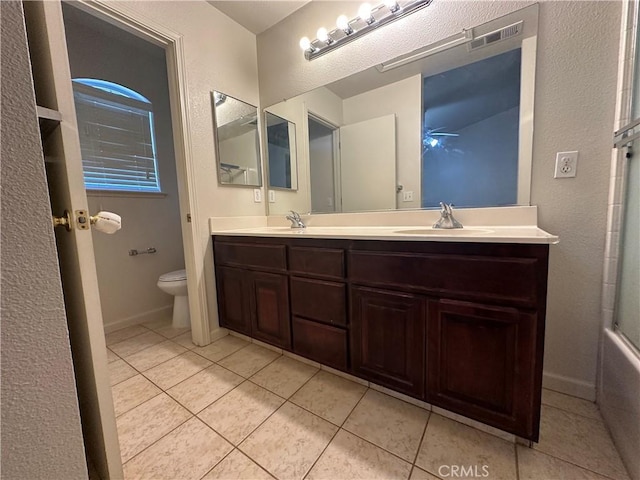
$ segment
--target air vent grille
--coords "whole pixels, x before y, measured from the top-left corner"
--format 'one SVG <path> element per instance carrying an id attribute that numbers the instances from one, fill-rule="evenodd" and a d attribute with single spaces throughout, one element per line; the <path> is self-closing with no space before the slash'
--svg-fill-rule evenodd
<path id="1" fill-rule="evenodd" d="M 523 21 L 516 23 L 496 31 L 488 33 L 475 39 L 469 43 L 469 50 L 473 50 L 484 47 L 499 41 L 514 37 L 522 33 L 523 25 Z"/>

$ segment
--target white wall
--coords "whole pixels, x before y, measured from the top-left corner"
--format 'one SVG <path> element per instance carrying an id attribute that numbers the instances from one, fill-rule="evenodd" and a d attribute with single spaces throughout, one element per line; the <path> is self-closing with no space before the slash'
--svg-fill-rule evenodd
<path id="1" fill-rule="evenodd" d="M 159 275 L 185 267 L 180 222 L 177 181 L 165 58 L 162 50 L 116 28 L 65 5 L 65 28 L 72 78 L 96 78 L 120 84 L 132 89 L 149 99 L 153 106 L 157 159 L 161 188 L 166 197 L 157 197 L 88 192 L 89 207 L 92 213 L 102 210 L 112 211 L 122 215 L 123 228 L 113 236 L 92 231 L 104 324 L 108 328 L 170 316 L 173 298 L 159 289 L 156 285 Z M 132 249 L 143 250 L 155 246 L 157 254 L 130 257 L 127 252 Z"/>
<path id="2" fill-rule="evenodd" d="M 253 202 L 253 188 L 227 187 L 218 185 L 215 148 L 214 143 L 211 92 L 216 90 L 253 105 L 259 105 L 258 90 L 256 36 L 204 1 L 149 1 L 141 2 L 126 1 L 109 3 L 112 8 L 144 18 L 153 24 L 159 24 L 182 36 L 186 71 L 187 111 L 190 136 L 187 140 L 192 157 L 192 167 L 197 173 L 193 187 L 199 215 L 192 215 L 193 228 L 197 233 L 196 244 L 200 246 L 195 253 L 197 264 L 204 267 L 196 272 L 200 284 L 205 283 L 210 323 L 213 328 L 217 327 L 217 310 L 211 239 L 208 224 L 209 217 L 226 216 L 265 215 L 265 204 Z"/>
<path id="3" fill-rule="evenodd" d="M 536 77 L 532 187 L 531 203 L 539 206 L 539 223 L 541 227 L 561 237 L 561 244 L 551 247 L 545 361 L 546 385 L 587 397 L 594 397 L 606 217 L 609 162 L 613 125 L 621 2 L 549 2 L 541 2 Z M 528 2 L 494 2 L 438 1 L 402 20 L 386 26 L 311 62 L 305 60 L 298 46 L 299 37 L 312 35 L 320 25 L 333 25 L 338 14 L 356 15 L 356 2 L 310 2 L 284 21 L 258 36 L 258 43 L 261 99 L 265 105 L 298 95 L 437 40 L 527 6 Z M 570 180 L 553 180 L 555 152 L 568 150 L 581 151 L 577 177 Z"/>
<path id="4" fill-rule="evenodd" d="M 413 191 L 413 202 L 402 202 L 402 191 L 397 199 L 398 208 L 420 208 L 421 148 L 421 134 L 420 130 L 422 111 L 422 77 L 417 75 L 343 100 L 343 117 L 344 125 L 355 123 L 391 114 L 396 114 L 396 183 L 403 185 L 403 191 Z M 383 141 L 383 139 L 371 139 L 371 141 Z"/>
<path id="5" fill-rule="evenodd" d="M 2 479 L 87 479 L 87 471 L 74 374 L 55 242 L 41 145 L 36 116 L 35 103 L 21 2 L 2 1 L 0 5 L 2 84 L 1 108 L 2 113 L 1 148 L 2 165 L 1 190 L 2 216 L 1 247 L 2 294 L 1 307 L 2 327 L 1 331 L 2 377 L 0 384 L 2 430 L 0 443 Z"/>

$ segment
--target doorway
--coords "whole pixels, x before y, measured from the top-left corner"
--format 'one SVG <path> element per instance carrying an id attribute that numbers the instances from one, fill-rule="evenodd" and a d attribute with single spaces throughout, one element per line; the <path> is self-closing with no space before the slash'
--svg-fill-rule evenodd
<path id="1" fill-rule="evenodd" d="M 309 113 L 308 118 L 308 132 L 310 173 L 311 207 L 311 213 L 336 213 L 341 212 L 340 177 L 338 139 L 339 128 Z"/>
<path id="2" fill-rule="evenodd" d="M 161 275 L 184 268 L 184 252 L 180 221 L 180 210 L 165 49 L 64 2 L 62 7 L 83 163 L 83 171 L 90 212 L 113 211 L 122 217 L 123 228 L 114 235 L 105 235 L 94 231 L 92 235 L 104 325 L 107 332 L 134 325 L 171 318 L 173 297 L 161 291 L 156 285 Z"/>

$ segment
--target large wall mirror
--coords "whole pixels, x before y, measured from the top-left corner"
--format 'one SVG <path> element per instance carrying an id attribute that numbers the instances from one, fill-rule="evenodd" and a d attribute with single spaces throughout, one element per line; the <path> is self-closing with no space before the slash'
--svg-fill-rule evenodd
<path id="1" fill-rule="evenodd" d="M 297 190 L 297 161 L 296 138 L 296 125 L 286 119 L 265 110 L 266 148 L 268 175 L 268 185 L 270 189 L 276 189 Z"/>
<path id="2" fill-rule="evenodd" d="M 530 195 L 538 5 L 533 5 L 422 48 L 270 107 L 296 124 L 298 162 L 301 179 L 298 194 L 304 198 L 285 197 L 269 205 L 270 213 L 279 215 L 290 210 L 294 201 L 298 210 L 316 213 L 352 212 L 389 209 L 437 208 L 440 202 L 451 203 L 458 207 L 484 207 L 530 204 Z"/>
<path id="3" fill-rule="evenodd" d="M 223 185 L 261 187 L 262 183 L 258 121 L 258 111 L 256 107 L 220 92 L 214 91 L 212 96 L 215 138 L 217 149 L 218 182 Z"/>

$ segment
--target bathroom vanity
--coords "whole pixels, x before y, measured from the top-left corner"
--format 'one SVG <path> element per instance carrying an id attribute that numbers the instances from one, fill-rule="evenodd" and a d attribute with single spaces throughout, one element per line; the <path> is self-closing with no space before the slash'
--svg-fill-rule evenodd
<path id="1" fill-rule="evenodd" d="M 558 239 L 538 229 L 531 229 L 528 235 L 510 236 L 508 228 L 498 234 L 449 232 L 438 235 L 403 234 L 403 229 L 359 228 L 309 229 L 300 232 L 284 228 L 265 228 L 216 233 L 213 238 L 220 322 L 222 326 L 396 391 L 531 440 L 538 441 L 549 245 Z"/>

